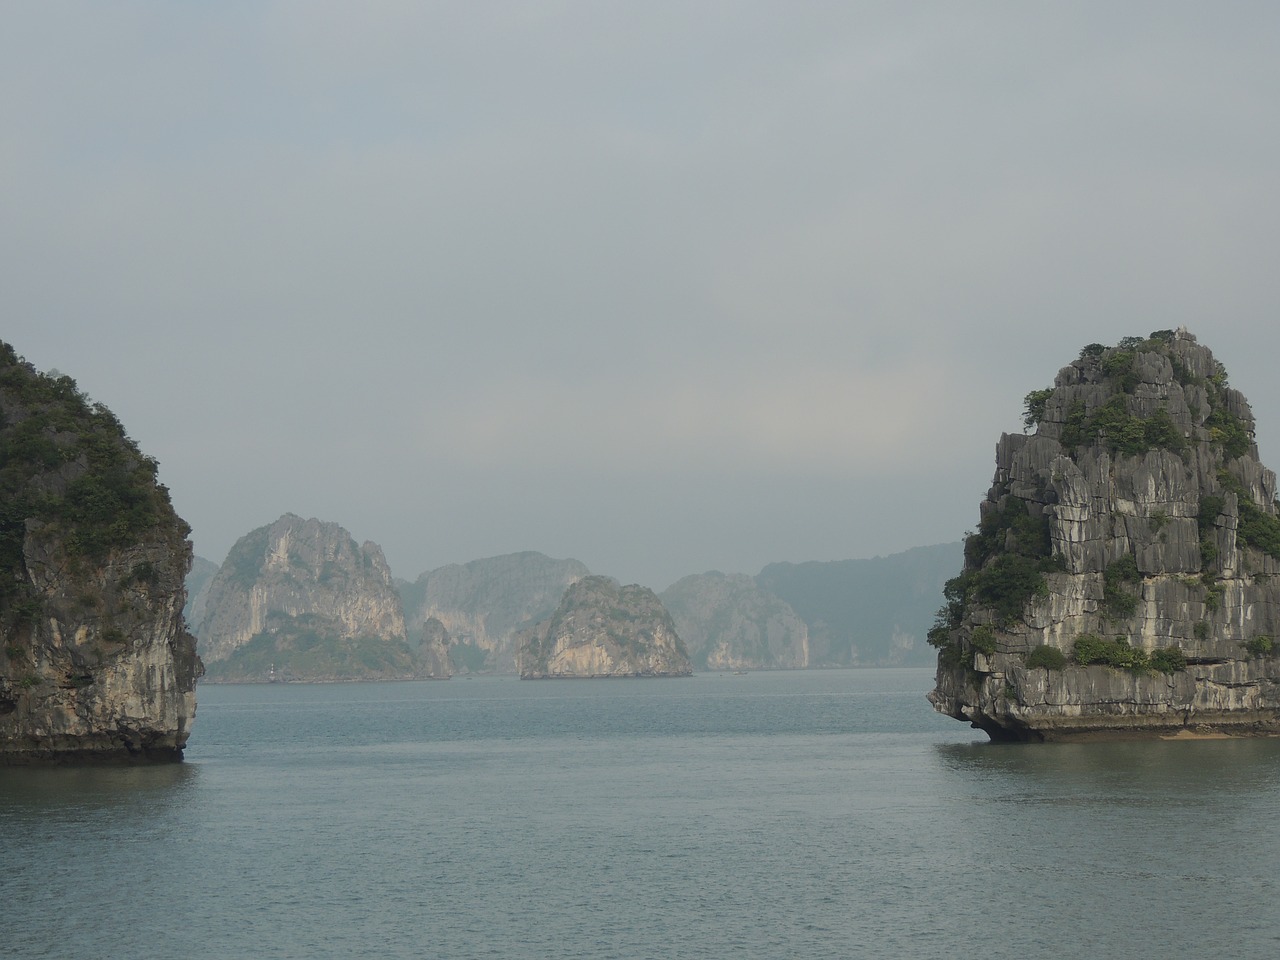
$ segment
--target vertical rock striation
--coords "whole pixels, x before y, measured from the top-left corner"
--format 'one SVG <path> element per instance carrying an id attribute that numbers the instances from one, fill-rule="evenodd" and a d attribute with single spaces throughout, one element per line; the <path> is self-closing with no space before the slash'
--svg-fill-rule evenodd
<path id="1" fill-rule="evenodd" d="M 1123 340 L 1115 348 L 1092 344 L 1058 374 L 1054 387 L 1027 395 L 1025 423 L 1032 435 L 1003 435 L 997 445 L 994 484 L 981 506 L 979 529 L 966 540 L 964 570 L 949 582 L 930 642 L 939 649 L 936 686 L 929 698 L 940 712 L 973 724 L 997 739 L 1036 740 L 1205 733 L 1280 734 L 1280 537 L 1275 474 L 1258 463 L 1252 410 L 1208 349 L 1183 329 Z"/>
<path id="2" fill-rule="evenodd" d="M 165 761 L 181 759 L 195 712 L 195 682 L 201 671 L 194 640 L 184 629 L 185 576 L 192 560 L 188 526 L 174 513 L 166 489 L 156 481 L 156 463 L 142 455 L 107 408 L 88 400 L 69 377 L 40 374 L 0 343 L 0 670 L 0 764 L 86 760 Z"/>

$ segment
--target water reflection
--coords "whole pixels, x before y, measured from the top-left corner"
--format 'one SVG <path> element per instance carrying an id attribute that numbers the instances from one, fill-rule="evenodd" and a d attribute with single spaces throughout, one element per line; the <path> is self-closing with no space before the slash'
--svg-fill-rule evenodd
<path id="1" fill-rule="evenodd" d="M 134 766 L 77 766 L 46 768 L 24 767 L 0 768 L 0 822 L 9 823 L 29 816 L 45 818 L 60 811 L 86 812 L 142 805 L 151 810 L 182 800 L 195 790 L 200 775 L 199 766 L 186 763 Z"/>
<path id="2" fill-rule="evenodd" d="M 996 778 L 1015 784 L 1060 787 L 1067 784 L 1123 794 L 1129 790 L 1176 795 L 1252 793 L 1280 788 L 1280 739 L 1243 739 L 1188 741 L 1141 741 L 1070 744 L 938 744 L 934 752 L 944 770 L 985 780 Z"/>

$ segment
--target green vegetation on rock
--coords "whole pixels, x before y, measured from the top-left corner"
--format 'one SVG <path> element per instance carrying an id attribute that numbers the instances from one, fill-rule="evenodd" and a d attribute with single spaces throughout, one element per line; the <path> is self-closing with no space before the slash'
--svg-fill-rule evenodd
<path id="1" fill-rule="evenodd" d="M 1218 472 L 1218 478 L 1224 488 L 1236 494 L 1238 518 L 1237 540 L 1243 546 L 1251 546 L 1280 561 L 1280 517 L 1268 513 L 1253 501 L 1243 483 L 1225 468 Z M 1222 509 L 1223 498 L 1210 498 L 1210 507 L 1216 505 L 1219 513 Z"/>
<path id="2" fill-rule="evenodd" d="M 1059 648 L 1046 645 L 1038 645 L 1030 650 L 1025 656 L 1025 666 L 1029 669 L 1043 668 L 1049 670 L 1062 670 L 1067 664 L 1067 657 Z"/>
<path id="3" fill-rule="evenodd" d="M 1149 670 L 1171 674 L 1186 669 L 1187 663 L 1185 655 L 1179 648 L 1158 648 L 1150 654 L 1143 650 L 1132 647 L 1126 638 L 1118 636 L 1109 641 L 1092 634 L 1083 634 L 1075 639 L 1072 652 L 1072 660 L 1079 665 L 1104 665 L 1137 673 Z"/>
<path id="4" fill-rule="evenodd" d="M 1109 565 L 1104 572 L 1104 596 L 1103 605 L 1108 616 L 1116 621 L 1131 618 L 1137 609 L 1138 598 L 1131 592 L 1131 588 L 1142 581 L 1134 558 L 1130 553 L 1125 555 Z"/>
<path id="5" fill-rule="evenodd" d="M 1252 656 L 1257 657 L 1268 657 L 1273 653 L 1275 646 L 1273 639 L 1269 636 L 1263 635 L 1259 635 L 1248 640 L 1242 643 L 1243 648 Z"/>
<path id="6" fill-rule="evenodd" d="M 992 610 L 1001 624 L 1009 624 L 1021 618 L 1031 598 L 1047 594 L 1046 574 L 1063 568 L 1061 559 L 1052 555 L 1048 516 L 1030 516 L 1024 501 L 1005 495 L 996 507 L 984 513 L 977 532 L 970 534 L 965 541 L 965 568 L 960 575 L 947 581 L 943 590 L 945 605 L 937 611 L 934 624 L 928 633 L 928 643 L 940 648 L 951 642 L 950 633 L 960 626 L 967 611 L 975 606 Z"/>
<path id="7" fill-rule="evenodd" d="M 89 399 L 69 376 L 43 374 L 19 357 L 9 344 L 0 342 L 0 604 L 10 625 L 32 621 L 42 615 L 42 602 L 24 586 L 23 546 L 30 524 L 39 528 L 43 537 L 57 541 L 72 563 L 97 563 L 112 549 L 128 547 L 162 529 L 174 542 L 184 539 L 191 529 L 173 513 L 166 488 L 156 482 L 157 463 L 140 452 L 114 415 L 104 406 Z"/>
<path id="8" fill-rule="evenodd" d="M 996 649 L 996 642 L 994 633 L 990 627 L 983 625 L 974 628 L 970 636 L 970 644 L 977 650 L 987 655 L 993 654 Z"/>
<path id="9" fill-rule="evenodd" d="M 1037 424 L 1043 418 L 1048 400 L 1053 394 L 1052 388 L 1030 391 L 1024 398 L 1024 428 L 1029 429 Z"/>
<path id="10" fill-rule="evenodd" d="M 322 680 L 360 679 L 406 679 L 415 676 L 416 666 L 412 651 L 406 641 L 364 635 L 344 636 L 339 627 L 327 618 L 308 614 L 295 616 L 272 614 L 266 629 L 236 649 L 229 657 L 208 665 L 208 680 L 261 682 L 272 674 L 281 679 Z"/>
<path id="11" fill-rule="evenodd" d="M 1086 416 L 1084 403 L 1076 402 L 1069 408 L 1061 439 L 1064 446 L 1072 448 L 1093 443 L 1101 443 L 1114 453 L 1135 457 L 1150 450 L 1161 449 L 1181 453 L 1186 449 L 1186 439 L 1165 410 L 1156 410 L 1150 417 L 1142 418 L 1130 413 L 1130 399 L 1124 394 L 1117 394 L 1109 399 L 1091 416 Z"/>

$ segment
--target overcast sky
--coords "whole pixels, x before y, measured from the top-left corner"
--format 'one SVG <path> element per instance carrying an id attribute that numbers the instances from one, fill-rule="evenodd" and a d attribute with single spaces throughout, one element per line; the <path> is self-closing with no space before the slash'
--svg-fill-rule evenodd
<path id="1" fill-rule="evenodd" d="M 220 563 L 235 539 L 288 511 L 336 522 L 383 547 L 396 575 L 408 579 L 439 565 L 526 549 L 583 560 L 593 571 L 661 589 L 688 572 L 757 572 L 766 562 L 861 558 L 958 539 L 975 525 L 1001 432 L 1021 429 L 1022 396 L 1044 385 L 1087 344 L 1185 325 L 1213 350 L 1255 408 L 1264 463 L 1280 464 L 1280 5 L 1272 3 L 912 3 L 539 0 L 532 2 L 49 2 L 0 3 L 0 336 L 40 369 L 57 368 L 114 411 L 159 469 L 201 555 Z"/>

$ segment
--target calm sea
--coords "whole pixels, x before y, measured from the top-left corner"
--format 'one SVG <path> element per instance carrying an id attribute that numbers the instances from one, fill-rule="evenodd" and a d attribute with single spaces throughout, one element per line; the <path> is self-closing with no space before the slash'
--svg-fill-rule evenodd
<path id="1" fill-rule="evenodd" d="M 1000 747 L 928 707 L 929 669 L 700 675 L 680 680 L 521 682 L 512 678 L 388 684 L 204 686 L 186 764 L 145 769 L 0 770 L 0 955 L 9 958 L 627 958 L 1123 958 L 1280 957 L 1280 740 Z"/>

